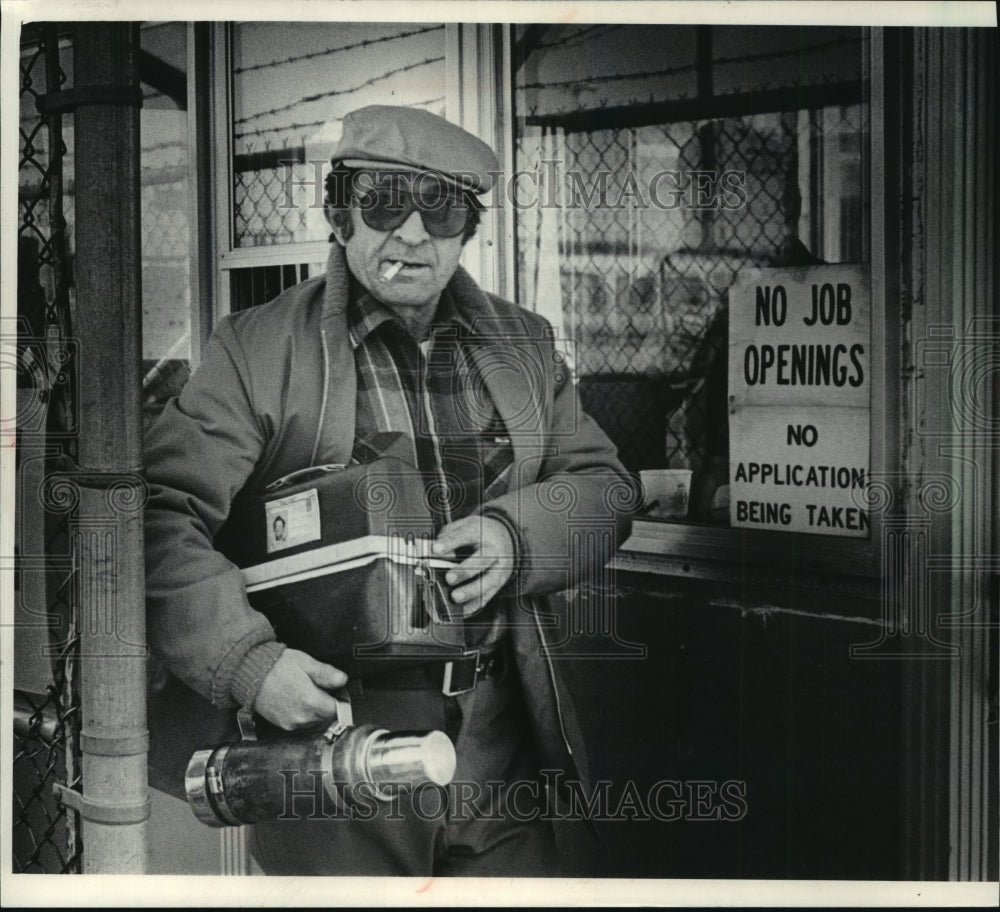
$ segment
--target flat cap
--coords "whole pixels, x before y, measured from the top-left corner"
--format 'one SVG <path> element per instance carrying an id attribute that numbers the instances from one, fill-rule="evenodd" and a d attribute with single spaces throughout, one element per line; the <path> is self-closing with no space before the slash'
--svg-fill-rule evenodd
<path id="1" fill-rule="evenodd" d="M 350 112 L 343 118 L 343 132 L 330 161 L 350 167 L 385 168 L 435 172 L 464 188 L 479 193 L 489 192 L 495 176 L 488 172 L 499 170 L 498 159 L 488 145 L 467 131 L 439 116 L 422 109 L 397 106 L 373 105 Z"/>

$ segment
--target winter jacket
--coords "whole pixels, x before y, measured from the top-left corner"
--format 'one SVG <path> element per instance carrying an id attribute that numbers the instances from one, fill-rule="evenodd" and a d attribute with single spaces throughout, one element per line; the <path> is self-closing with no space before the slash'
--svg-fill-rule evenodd
<path id="1" fill-rule="evenodd" d="M 152 652 L 190 689 L 219 708 L 251 705 L 262 681 L 283 650 L 266 618 L 248 604 L 241 572 L 212 546 L 237 492 L 259 492 L 272 480 L 309 465 L 348 462 L 354 442 L 356 387 L 355 363 L 347 332 L 348 272 L 341 247 L 333 244 L 325 275 L 294 286 L 270 303 L 226 317 L 217 326 L 200 364 L 177 399 L 171 400 L 148 434 L 145 455 L 150 496 L 146 509 L 147 625 Z M 509 493 L 482 506 L 517 533 L 518 570 L 511 586 L 524 610 L 509 631 L 542 764 L 583 775 L 579 738 L 570 705 L 546 643 L 546 633 L 561 626 L 537 597 L 573 586 L 587 572 L 588 562 L 572 558 L 573 542 L 590 541 L 590 564 L 606 562 L 628 532 L 637 490 L 605 434 L 582 410 L 566 365 L 546 320 L 482 291 L 461 267 L 448 285 L 456 306 L 474 328 L 477 369 L 511 436 L 514 458 Z M 207 738 L 211 711 L 196 698 L 183 712 Z"/>

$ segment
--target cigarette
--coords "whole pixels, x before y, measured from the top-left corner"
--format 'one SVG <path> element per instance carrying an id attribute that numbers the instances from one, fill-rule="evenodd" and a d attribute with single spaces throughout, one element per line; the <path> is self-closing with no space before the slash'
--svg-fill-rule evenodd
<path id="1" fill-rule="evenodd" d="M 395 261 L 386 268 L 381 275 L 381 279 L 385 281 L 392 281 L 403 266 L 402 261 Z"/>

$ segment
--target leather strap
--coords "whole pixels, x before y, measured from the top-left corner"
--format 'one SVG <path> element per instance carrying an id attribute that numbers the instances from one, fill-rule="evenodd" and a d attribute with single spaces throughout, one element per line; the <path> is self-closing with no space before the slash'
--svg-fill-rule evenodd
<path id="1" fill-rule="evenodd" d="M 361 689 L 408 690 L 424 689 L 441 690 L 444 684 L 447 666 L 451 663 L 451 690 L 461 692 L 473 689 L 477 681 L 498 677 L 506 670 L 505 649 L 501 645 L 491 651 L 482 653 L 474 651 L 450 660 L 440 660 L 414 667 L 364 676 L 360 679 Z"/>

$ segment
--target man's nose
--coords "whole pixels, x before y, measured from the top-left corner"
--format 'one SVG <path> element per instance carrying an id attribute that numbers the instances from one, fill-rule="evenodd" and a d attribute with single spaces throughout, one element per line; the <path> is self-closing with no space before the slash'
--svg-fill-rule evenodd
<path id="1" fill-rule="evenodd" d="M 430 237 L 424 226 L 420 212 L 415 209 L 409 216 L 394 232 L 394 236 L 405 243 L 411 245 L 416 245 L 422 243 Z"/>

